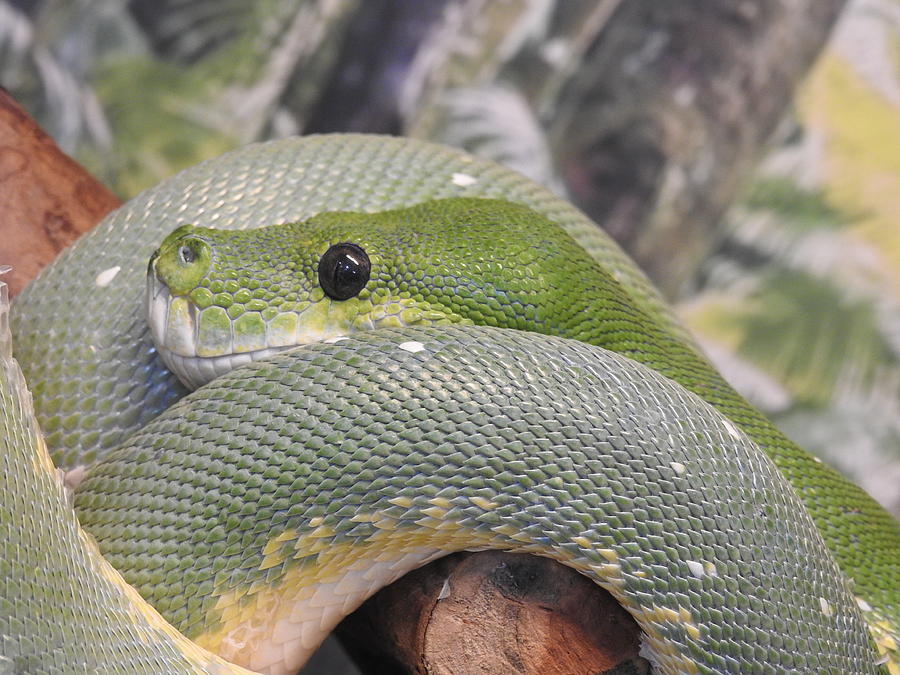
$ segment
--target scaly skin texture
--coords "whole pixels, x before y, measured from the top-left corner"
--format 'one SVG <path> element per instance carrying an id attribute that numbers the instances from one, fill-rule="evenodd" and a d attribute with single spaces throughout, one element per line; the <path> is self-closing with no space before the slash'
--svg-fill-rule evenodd
<path id="1" fill-rule="evenodd" d="M 246 673 L 191 644 L 139 597 L 99 553 L 94 542 L 81 530 L 59 475 L 54 469 L 33 414 L 30 396 L 18 365 L 12 360 L 6 284 L 0 282 L 0 455 L 0 655 L 0 672 L 13 674 L 52 673 L 205 673 L 222 675 Z"/>
<path id="2" fill-rule="evenodd" d="M 76 500 L 98 543 L 180 629 L 234 659 L 275 672 L 288 672 L 339 616 L 374 588 L 433 555 L 469 547 L 507 547 L 553 557 L 596 579 L 633 613 L 650 640 L 663 672 L 875 672 L 878 656 L 868 645 L 859 610 L 796 495 L 740 431 L 699 399 L 630 360 L 595 347 L 522 332 L 474 326 L 375 330 L 332 344 L 312 345 L 236 371 L 147 424 L 183 392 L 160 363 L 145 325 L 143 289 L 148 260 L 167 232 L 187 223 L 235 229 L 306 220 L 325 211 L 383 211 L 445 197 L 496 197 L 527 206 L 577 239 L 614 283 L 606 296 L 623 302 L 603 311 L 651 320 L 650 334 L 688 338 L 638 270 L 600 231 L 571 206 L 507 170 L 444 148 L 403 139 L 337 136 L 280 141 L 246 148 L 189 170 L 134 199 L 109 217 L 20 296 L 12 316 L 13 337 L 54 459 L 65 467 L 105 457 L 83 483 Z M 1 655 L 38 672 L 66 672 L 52 657 L 78 653 L 66 620 L 42 610 L 19 581 L 34 566 L 48 568 L 43 595 L 82 623 L 97 671 L 160 672 L 158 648 L 151 645 L 123 669 L 113 646 L 116 631 L 138 635 L 149 610 L 114 583 L 138 609 L 115 626 L 103 618 L 96 566 L 72 565 L 84 545 L 55 547 L 46 542 L 75 537 L 52 518 L 17 517 L 24 511 L 40 514 L 51 488 L 32 474 L 6 471 L 0 491 L 0 561 L 14 563 L 0 592 Z M 52 477 L 48 463 L 14 429 L 33 426 L 20 386 L 1 390 L 8 456 Z M 28 639 L 36 625 L 60 644 L 54 655 Z M 666 337 L 656 349 L 672 355 L 685 349 Z M 885 623 L 878 649 L 888 650 L 892 624 Z M 112 450 L 139 426 L 144 430 L 120 451 Z M 85 589 L 81 604 L 71 588 Z M 842 511 L 841 493 L 830 504 Z"/>
<path id="3" fill-rule="evenodd" d="M 199 644 L 257 669 L 266 665 L 263 635 L 270 633 L 310 645 L 377 585 L 405 571 L 412 553 L 419 560 L 461 548 L 500 548 L 548 556 L 574 568 L 609 590 L 638 621 L 661 673 L 874 672 L 876 657 L 852 599 L 795 494 L 764 455 L 710 407 L 662 376 L 618 354 L 570 340 L 477 325 L 364 331 L 340 342 L 314 344 L 236 369 L 178 403 L 89 473 L 75 495 L 78 514 L 112 564 L 165 616 Z M 391 573 L 379 579 L 377 570 L 388 565 Z"/>
<path id="4" fill-rule="evenodd" d="M 691 346 L 671 332 L 656 316 L 631 302 L 625 289 L 554 223 L 525 207 L 498 200 L 454 198 L 427 202 L 410 208 L 376 213 L 323 213 L 304 222 L 233 232 L 183 226 L 165 239 L 154 272 L 175 298 L 184 298 L 190 310 L 168 314 L 171 322 L 197 315 L 185 331 L 192 334 L 191 355 L 231 353 L 238 342 L 248 351 L 272 344 L 267 325 L 280 345 L 315 341 L 386 326 L 469 323 L 519 329 L 566 337 L 617 351 L 660 372 L 716 407 L 761 447 L 793 485 L 842 570 L 851 579 L 853 592 L 875 610 L 871 615 L 874 637 L 889 646 L 891 638 L 882 631 L 881 621 L 900 626 L 900 525 L 863 491 L 792 443 L 739 396 Z M 324 296 L 317 278 L 318 261 L 330 245 L 350 241 L 365 250 L 371 261 L 371 279 L 355 298 L 337 301 Z M 176 252 L 187 242 L 201 242 L 204 254 L 189 264 L 179 263 Z M 204 330 L 209 312 L 233 324 L 225 330 Z M 217 338 L 214 345 L 203 344 L 209 333 Z"/>

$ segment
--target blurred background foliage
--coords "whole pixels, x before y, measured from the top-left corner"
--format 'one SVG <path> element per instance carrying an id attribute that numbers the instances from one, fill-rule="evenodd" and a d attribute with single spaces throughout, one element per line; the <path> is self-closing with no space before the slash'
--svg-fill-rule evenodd
<path id="1" fill-rule="evenodd" d="M 742 195 L 721 221 L 725 236 L 700 267 L 689 292 L 679 300 L 680 313 L 731 379 L 791 437 L 853 478 L 900 516 L 900 3 L 895 0 L 859 0 L 850 3 L 822 55 L 800 89 L 794 105 Z"/>
<path id="2" fill-rule="evenodd" d="M 507 164 L 573 199 L 616 237 L 661 287 L 726 377 L 798 442 L 849 475 L 900 515 L 900 0 L 851 0 L 814 67 L 792 99 L 766 80 L 758 90 L 786 99 L 768 105 L 763 95 L 749 95 L 732 111 L 721 100 L 703 104 L 709 92 L 754 87 L 712 64 L 729 62 L 730 29 L 742 38 L 777 23 L 783 2 L 726 0 L 712 13 L 728 30 L 699 23 L 704 2 L 541 1 L 399 0 L 368 2 L 340 0 L 0 0 L 0 80 L 64 148 L 125 199 L 186 166 L 244 143 L 299 133 L 365 131 L 413 135 L 449 143 Z M 735 118 L 717 136 L 714 114 Z M 618 198 L 636 186 L 649 187 L 628 202 Z M 738 66 L 758 56 L 735 54 Z"/>

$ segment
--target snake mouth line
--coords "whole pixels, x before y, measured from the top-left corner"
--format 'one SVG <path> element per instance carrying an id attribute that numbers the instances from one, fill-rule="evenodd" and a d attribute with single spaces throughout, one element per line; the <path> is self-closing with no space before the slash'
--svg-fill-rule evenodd
<path id="1" fill-rule="evenodd" d="M 148 271 L 146 303 L 151 334 L 157 350 L 165 364 L 186 387 L 193 390 L 239 366 L 315 340 L 294 330 L 284 330 L 283 325 L 299 325 L 297 315 L 292 313 L 288 322 L 281 321 L 278 329 L 270 322 L 263 322 L 258 312 L 246 313 L 256 320 L 257 330 L 241 333 L 222 307 L 213 307 L 201 310 L 185 296 L 173 296 L 166 285 L 158 279 L 151 267 Z"/>
<path id="2" fill-rule="evenodd" d="M 290 348 L 290 346 L 280 348 L 273 348 L 218 357 L 187 357 L 176 354 L 166 349 L 158 349 L 160 356 L 165 364 L 189 390 L 194 390 L 237 367 Z"/>

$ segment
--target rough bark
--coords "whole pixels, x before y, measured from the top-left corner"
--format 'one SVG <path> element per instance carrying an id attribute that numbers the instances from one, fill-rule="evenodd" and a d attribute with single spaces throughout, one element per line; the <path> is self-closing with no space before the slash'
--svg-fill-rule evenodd
<path id="1" fill-rule="evenodd" d="M 499 552 L 487 552 L 472 554 L 456 554 L 411 573 L 380 592 L 342 623 L 337 634 L 366 674 L 409 673 L 455 673 L 521 673 L 527 675 L 619 675 L 649 673 L 649 664 L 638 656 L 640 631 L 631 616 L 609 595 L 577 572 L 544 558 Z"/>
<path id="2" fill-rule="evenodd" d="M 120 202 L 110 191 L 60 150 L 6 91 L 0 88 L 0 266 L 7 265 L 13 268 L 2 278 L 9 286 L 11 297 L 16 295 L 32 278 L 64 248 L 92 227 Z"/>

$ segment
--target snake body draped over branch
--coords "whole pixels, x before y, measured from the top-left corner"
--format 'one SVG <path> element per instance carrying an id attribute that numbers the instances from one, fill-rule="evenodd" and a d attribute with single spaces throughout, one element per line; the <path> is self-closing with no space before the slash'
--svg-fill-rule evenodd
<path id="1" fill-rule="evenodd" d="M 65 663 L 105 672 L 222 672 L 230 667 L 204 648 L 256 670 L 291 672 L 338 620 L 377 588 L 419 564 L 455 549 L 498 548 L 546 555 L 576 569 L 609 590 L 638 621 L 660 672 L 896 672 L 900 529 L 868 496 L 788 441 L 729 388 L 695 351 L 689 338 L 640 272 L 601 231 L 572 206 L 508 170 L 439 146 L 385 137 L 329 136 L 257 144 L 189 169 L 124 205 L 63 256 L 20 296 L 12 313 L 13 341 L 54 461 L 67 470 L 91 464 L 74 500 L 90 536 L 81 531 L 44 449 L 5 342 L 3 522 L 0 654 L 23 672 L 68 672 Z M 154 348 L 144 313 L 146 264 L 167 233 L 186 225 L 234 230 L 298 222 L 275 248 L 224 237 L 234 251 L 270 265 L 306 232 L 332 232 L 311 240 L 313 261 L 351 234 L 383 221 L 423 224 L 416 265 L 378 277 L 386 252 L 372 257 L 372 291 L 351 299 L 310 296 L 320 306 L 365 301 L 374 309 L 352 335 L 319 317 L 320 341 L 240 367 L 187 397 Z M 439 238 L 461 222 L 492 251 L 505 243 L 520 259 L 485 262 L 479 274 L 510 280 L 508 267 L 536 267 L 527 250 L 552 251 L 554 322 L 496 307 L 516 290 L 498 283 L 498 296 L 452 287 L 447 300 L 416 294 L 424 278 L 461 277 L 442 268 L 459 262 Z M 265 286 L 237 265 L 199 286 L 169 282 L 165 321 L 217 307 L 216 317 L 276 319 Z M 186 266 L 223 243 L 182 227 L 175 249 Z M 149 608 L 96 551 L 93 538 L 110 561 L 163 615 Z M 378 297 L 379 279 L 400 278 L 391 298 Z M 504 240 L 498 234 L 495 221 L 512 227 Z M 564 289 L 567 263 L 578 273 Z M 149 272 L 165 264 L 163 248 Z"/>

